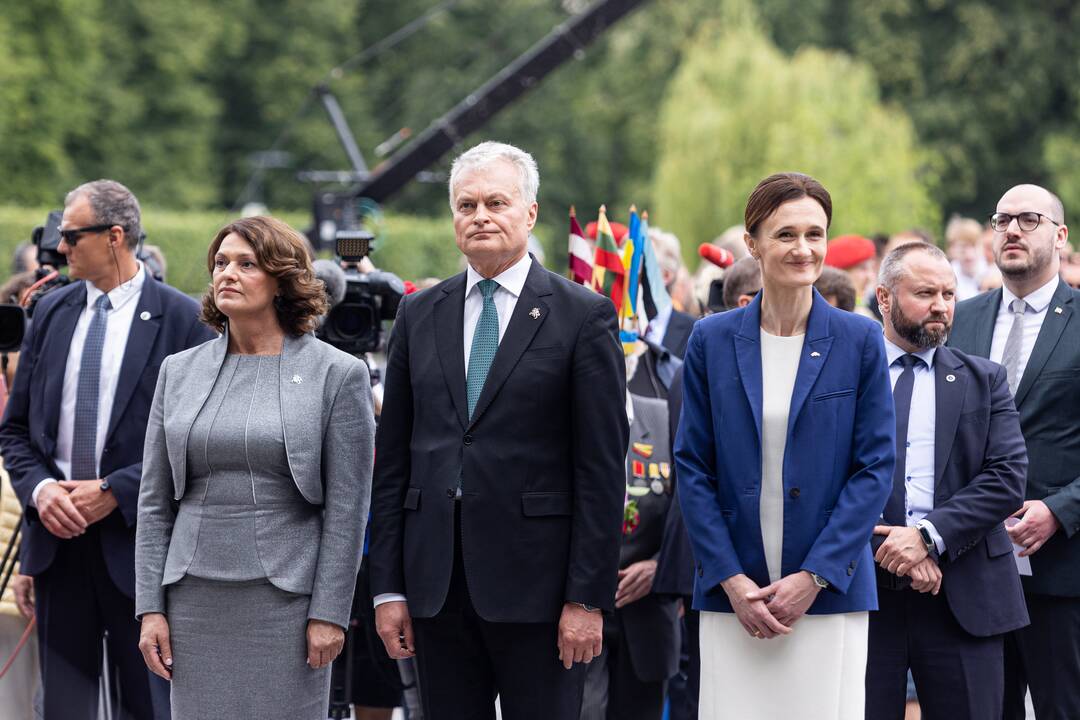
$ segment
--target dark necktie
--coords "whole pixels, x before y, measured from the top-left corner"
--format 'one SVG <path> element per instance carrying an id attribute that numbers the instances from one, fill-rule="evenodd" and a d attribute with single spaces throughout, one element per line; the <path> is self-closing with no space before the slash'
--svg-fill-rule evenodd
<path id="1" fill-rule="evenodd" d="M 923 361 L 912 354 L 906 354 L 895 360 L 904 368 L 893 388 L 896 424 L 896 460 L 893 479 L 892 490 L 883 514 L 885 524 L 901 526 L 906 525 L 905 513 L 906 503 L 906 456 L 909 420 L 914 383 L 914 369 L 916 364 Z"/>
<path id="2" fill-rule="evenodd" d="M 102 295 L 95 302 L 95 311 L 87 332 L 83 349 L 78 379 L 73 428 L 71 458 L 71 479 L 76 480 L 94 479 L 98 478 L 96 450 L 99 396 L 101 376 L 101 362 L 107 325 L 107 313 L 112 307 L 108 295 Z"/>
<path id="3" fill-rule="evenodd" d="M 470 420 L 499 345 L 499 327 L 498 312 L 492 295 L 499 284 L 491 279 L 483 279 L 477 284 L 483 298 L 482 310 L 477 321 L 472 340 L 467 373 L 467 401 Z"/>

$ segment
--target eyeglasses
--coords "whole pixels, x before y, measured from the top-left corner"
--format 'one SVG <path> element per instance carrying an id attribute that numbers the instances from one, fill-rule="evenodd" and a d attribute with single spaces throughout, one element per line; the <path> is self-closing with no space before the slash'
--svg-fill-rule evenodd
<path id="1" fill-rule="evenodd" d="M 99 233 L 108 230 L 114 226 L 114 224 L 100 224 L 98 225 L 88 226 L 80 228 L 62 230 L 58 230 L 59 235 L 70 246 L 74 247 L 77 243 L 80 236 L 86 233 Z"/>
<path id="2" fill-rule="evenodd" d="M 1035 230 L 1044 218 L 1056 226 L 1060 226 L 1061 224 L 1052 220 L 1051 218 L 1043 214 L 1032 211 L 1027 211 L 1015 215 L 1007 213 L 994 213 L 990 218 L 990 225 L 993 230 L 997 232 L 1004 232 L 1009 226 L 1015 218 L 1021 231 L 1028 232 Z"/>

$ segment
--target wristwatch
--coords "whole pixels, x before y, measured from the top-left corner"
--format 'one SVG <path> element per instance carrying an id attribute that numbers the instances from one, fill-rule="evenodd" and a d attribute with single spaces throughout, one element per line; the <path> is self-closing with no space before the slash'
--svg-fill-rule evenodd
<path id="1" fill-rule="evenodd" d="M 923 541 L 930 556 L 936 559 L 938 555 L 936 544 L 925 524 L 919 522 L 915 526 L 918 530 Z"/>
<path id="2" fill-rule="evenodd" d="M 814 582 L 819 588 L 824 589 L 828 589 L 830 584 L 826 579 L 819 575 L 815 573 L 811 572 L 810 574 Z"/>
<path id="3" fill-rule="evenodd" d="M 107 479 L 103 479 L 99 486 L 99 489 L 101 492 L 105 492 L 111 489 L 111 485 Z"/>
<path id="4" fill-rule="evenodd" d="M 572 602 L 576 605 L 591 613 L 600 612 L 600 608 L 595 606 L 579 602 Z"/>

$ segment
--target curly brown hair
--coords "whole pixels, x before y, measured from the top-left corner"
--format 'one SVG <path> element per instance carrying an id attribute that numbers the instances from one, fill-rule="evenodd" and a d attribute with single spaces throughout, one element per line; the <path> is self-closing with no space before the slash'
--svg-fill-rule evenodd
<path id="1" fill-rule="evenodd" d="M 286 333 L 297 336 L 312 332 L 317 326 L 319 317 L 329 311 L 324 283 L 315 276 L 306 239 L 283 221 L 267 216 L 254 216 L 233 221 L 219 230 L 210 245 L 207 256 L 207 268 L 212 278 L 215 257 L 224 239 L 234 233 L 252 245 L 259 268 L 278 280 L 280 295 L 273 300 L 278 322 Z M 212 285 L 202 297 L 201 321 L 220 332 L 224 332 L 228 317 L 216 306 Z"/>

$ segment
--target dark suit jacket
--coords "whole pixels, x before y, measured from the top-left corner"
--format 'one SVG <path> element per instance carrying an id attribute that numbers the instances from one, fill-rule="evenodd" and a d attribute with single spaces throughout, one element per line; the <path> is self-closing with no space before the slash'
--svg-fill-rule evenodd
<path id="1" fill-rule="evenodd" d="M 564 602 L 573 601 L 610 609 L 614 605 L 625 485 L 624 462 L 628 439 L 628 422 L 625 409 L 625 367 L 611 301 L 544 269 L 534 260 L 470 421 L 467 414 L 463 335 L 465 273 L 402 300 L 390 341 L 383 411 L 377 432 L 370 559 L 372 594 L 405 593 L 412 616 L 428 619 L 443 607 L 451 576 L 454 550 L 455 488 L 461 478 L 460 528 L 464 565 L 472 604 L 483 619 L 496 622 L 557 622 Z"/>
<path id="2" fill-rule="evenodd" d="M 125 594 L 134 598 L 134 542 L 144 437 L 159 367 L 166 356 L 213 338 L 215 333 L 198 321 L 199 303 L 147 274 L 134 316 L 122 362 L 115 399 L 100 462 L 100 472 L 110 483 L 119 508 L 98 523 L 104 555 L 111 579 Z M 33 489 L 45 478 L 63 479 L 54 462 L 63 381 L 71 336 L 87 299 L 85 282 L 76 282 L 46 294 L 37 305 L 22 346 L 16 376 L 0 429 L 0 448 L 15 491 L 25 509 L 21 561 L 22 572 L 33 575 L 48 569 L 62 540 L 48 532 L 30 505 Z M 140 318 L 145 311 L 149 319 Z"/>
<path id="3" fill-rule="evenodd" d="M 673 501 L 667 515 L 661 547 L 657 557 L 657 568 L 653 584 L 653 593 L 690 597 L 693 593 L 694 577 L 694 559 L 679 500 L 677 469 L 673 464 L 671 479 L 674 490 Z M 673 445 L 682 409 L 683 393 L 683 370 L 679 367 L 670 386 L 668 398 L 670 433 Z"/>
<path id="4" fill-rule="evenodd" d="M 1031 556 L 1032 576 L 1022 578 L 1025 591 L 1053 596 L 1080 597 L 1080 540 L 1076 536 L 1080 529 L 1080 318 L 1074 317 L 1080 309 L 1080 293 L 1060 280 L 1015 396 L 1015 402 L 1029 458 L 1025 498 L 1043 500 L 1061 523 L 1062 529 L 1053 535 L 1041 549 Z M 1000 288 L 958 303 L 949 345 L 974 355 L 989 357 L 994 326 L 1002 295 Z"/>
<path id="5" fill-rule="evenodd" d="M 661 344 L 680 359 L 684 358 L 689 337 L 695 321 L 694 317 L 681 311 L 673 310 Z"/>
<path id="6" fill-rule="evenodd" d="M 781 577 L 806 569 L 829 581 L 832 591 L 819 593 L 808 613 L 815 614 L 852 612 L 877 608 L 876 581 L 869 540 L 890 491 L 895 458 L 895 419 L 881 328 L 872 320 L 831 307 L 815 289 L 792 396 L 784 461 L 783 543 Z M 763 588 L 769 582 L 760 524 L 762 379 L 759 294 L 747 307 L 704 318 L 694 325 L 685 360 L 683 409 L 675 449 L 680 501 L 697 563 L 694 609 L 732 612 L 720 582 L 742 572 Z"/>
<path id="7" fill-rule="evenodd" d="M 969 633 L 980 638 L 999 634 L 1028 625 L 1028 617 L 1010 540 L 1002 522 L 1022 505 L 1027 464 L 1027 453 L 1003 366 L 948 348 L 938 348 L 934 361 L 936 395 L 935 444 L 935 489 L 934 508 L 926 517 L 941 535 L 947 549 L 940 562 L 943 577 L 942 588 L 957 622 Z"/>

